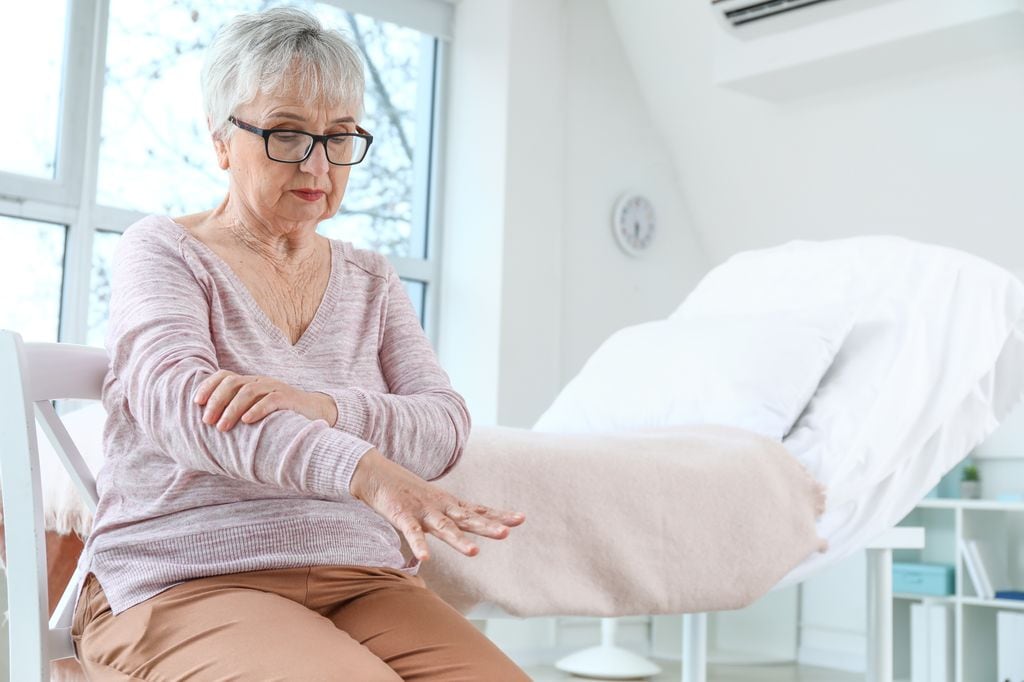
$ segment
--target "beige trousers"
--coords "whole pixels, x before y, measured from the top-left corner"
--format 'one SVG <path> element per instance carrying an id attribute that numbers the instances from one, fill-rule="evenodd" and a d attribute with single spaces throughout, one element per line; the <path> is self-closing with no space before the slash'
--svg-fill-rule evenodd
<path id="1" fill-rule="evenodd" d="M 71 631 L 78 659 L 90 681 L 145 680 L 149 682 L 195 681 L 294 682 L 344 681 L 365 682 L 409 680 L 508 682 L 530 680 L 490 639 L 427 587 L 422 579 L 388 568 L 357 566 L 316 566 L 246 572 L 200 578 L 174 586 L 114 616 L 95 575 L 88 573 L 76 608 Z"/>

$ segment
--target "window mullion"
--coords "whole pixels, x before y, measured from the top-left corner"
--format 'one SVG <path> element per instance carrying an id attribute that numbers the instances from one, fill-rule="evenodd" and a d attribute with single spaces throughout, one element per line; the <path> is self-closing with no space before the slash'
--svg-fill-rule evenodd
<path id="1" fill-rule="evenodd" d="M 94 228 L 114 232 L 122 232 L 129 226 L 148 215 L 146 212 L 132 209 L 125 209 L 97 204 L 93 206 L 92 219 Z"/>
<path id="2" fill-rule="evenodd" d="M 442 199 L 444 195 L 443 178 L 445 126 L 447 119 L 446 104 L 447 100 L 449 41 L 437 39 L 432 61 L 432 74 L 431 97 L 433 101 L 433 116 L 431 122 L 430 147 L 430 166 L 428 176 L 428 206 L 425 219 L 427 265 L 430 269 L 430 280 L 425 292 L 424 309 L 424 329 L 435 348 L 439 348 L 439 334 L 442 248 L 443 236 L 443 210 Z"/>
<path id="3" fill-rule="evenodd" d="M 45 202 L 28 199 L 10 199 L 0 196 L 0 215 L 9 216 L 29 220 L 56 223 L 67 225 L 73 222 L 77 215 L 77 208 L 65 206 L 51 202 Z"/>
<path id="4" fill-rule="evenodd" d="M 418 258 L 429 258 L 433 255 L 427 251 L 426 244 L 428 229 L 427 217 L 430 203 L 430 177 L 432 128 L 433 109 L 434 69 L 436 39 L 424 35 L 421 40 L 414 128 L 415 134 L 412 182 L 412 201 L 411 230 L 409 251 L 412 256 Z"/>
<path id="5" fill-rule="evenodd" d="M 66 193 L 68 203 L 75 207 L 80 200 L 88 121 L 87 116 L 87 104 L 89 99 L 90 69 L 96 36 L 95 32 L 96 6 L 101 0 L 69 1 L 65 61 L 62 79 L 60 127 L 57 168 L 57 181 Z"/>
<path id="6" fill-rule="evenodd" d="M 0 199 L 6 199 L 12 201 L 21 201 L 45 203 L 62 206 L 73 206 L 76 200 L 68 187 L 53 179 L 39 178 L 7 172 L 0 171 Z"/>
<path id="7" fill-rule="evenodd" d="M 75 165 L 79 169 L 76 196 L 78 203 L 76 217 L 69 227 L 66 254 L 60 339 L 66 342 L 84 343 L 88 332 L 88 317 L 92 264 L 92 248 L 94 232 L 94 211 L 101 126 L 109 0 L 90 0 L 72 3 L 73 25 L 79 28 L 89 23 L 89 58 L 81 60 L 79 82 L 85 84 L 85 90 L 76 101 L 86 103 L 85 110 L 77 109 L 74 116 L 82 123 L 73 140 L 68 140 L 68 153 L 76 156 Z M 65 114 L 73 110 L 65 106 Z"/>

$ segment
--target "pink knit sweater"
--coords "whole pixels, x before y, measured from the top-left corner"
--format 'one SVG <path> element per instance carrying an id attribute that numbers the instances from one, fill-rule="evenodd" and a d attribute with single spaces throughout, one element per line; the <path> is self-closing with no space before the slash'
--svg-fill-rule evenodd
<path id="1" fill-rule="evenodd" d="M 269 319 L 225 261 L 170 218 L 149 215 L 126 230 L 116 251 L 106 346 L 112 362 L 102 392 L 108 417 L 103 434 L 104 463 L 97 477 L 99 501 L 92 530 L 79 561 L 80 576 L 95 573 L 115 615 L 176 584 L 198 577 L 274 568 L 319 565 L 383 565 L 416 575 L 420 562 L 404 560 L 398 533 L 385 519 L 349 494 L 349 483 L 358 461 L 372 447 L 426 480 L 436 479 L 456 465 L 472 425 L 466 406 L 437 360 L 396 271 L 384 256 L 333 239 L 330 280 L 314 318 L 295 346 Z M 199 383 L 218 369 L 273 377 L 303 390 L 325 392 L 336 400 L 339 417 L 334 427 L 291 411 L 277 411 L 252 425 L 239 422 L 225 434 L 201 421 L 203 408 L 192 401 Z"/>

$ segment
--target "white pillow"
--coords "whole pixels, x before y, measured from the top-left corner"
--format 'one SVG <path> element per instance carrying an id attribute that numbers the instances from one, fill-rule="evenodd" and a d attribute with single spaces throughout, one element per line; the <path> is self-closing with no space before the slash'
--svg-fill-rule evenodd
<path id="1" fill-rule="evenodd" d="M 990 397 L 1001 391 L 1021 392 L 1018 377 L 991 374 L 1008 339 L 1024 327 L 1024 286 L 1011 273 L 984 260 L 958 250 L 889 236 L 871 236 L 821 242 L 796 241 L 775 248 L 738 254 L 709 274 L 670 318 L 677 320 L 710 313 L 739 315 L 751 313 L 789 315 L 808 306 L 830 308 L 853 319 L 854 324 L 809 406 L 783 442 L 829 490 L 829 507 L 857 500 L 923 450 L 926 442 L 962 411 L 967 396 L 977 392 L 985 409 L 964 424 L 973 431 L 957 441 L 978 444 L 1004 415 Z M 940 476 L 968 452 L 952 454 L 934 474 Z"/>
<path id="2" fill-rule="evenodd" d="M 804 408 L 849 328 L 846 321 L 834 315 L 777 314 L 773 315 L 711 316 L 649 322 L 619 330 L 601 345 L 533 427 L 535 431 L 564 432 L 623 431 L 711 423 L 741 427 L 781 441 Z"/>

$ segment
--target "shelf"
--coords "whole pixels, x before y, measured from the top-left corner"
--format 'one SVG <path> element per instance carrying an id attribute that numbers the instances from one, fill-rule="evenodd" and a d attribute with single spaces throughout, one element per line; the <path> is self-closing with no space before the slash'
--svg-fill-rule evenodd
<path id="1" fill-rule="evenodd" d="M 941 596 L 924 595 L 911 593 L 893 593 L 894 599 L 908 601 L 926 601 L 932 603 L 942 603 L 953 604 L 958 602 L 964 605 L 1007 609 L 1024 610 L 1024 601 L 1020 600 L 1000 599 L 986 599 L 975 597 L 957 597 L 953 595 Z"/>
<path id="2" fill-rule="evenodd" d="M 961 597 L 960 602 L 965 605 L 988 607 L 1006 609 L 1024 610 L 1024 601 L 1007 599 L 986 599 L 974 597 Z"/>
<path id="3" fill-rule="evenodd" d="M 900 523 L 904 525 L 925 527 L 926 543 L 924 550 L 903 553 L 900 560 L 955 565 L 955 594 L 950 596 L 934 596 L 905 593 L 894 593 L 894 675 L 905 678 L 911 671 L 911 614 L 915 604 L 952 605 L 951 614 L 956 634 L 952 645 L 955 682 L 973 682 L 986 679 L 996 679 L 995 663 L 997 655 L 997 615 L 1000 610 L 1024 612 L 1024 600 L 984 599 L 976 596 L 971 578 L 959 549 L 962 540 L 967 538 L 1005 549 L 1007 563 L 1005 581 L 1024 586 L 1024 502 L 1007 502 L 990 499 L 929 498 L 922 500 Z"/>
<path id="4" fill-rule="evenodd" d="M 918 503 L 917 507 L 925 509 L 955 509 L 995 511 L 1024 511 L 1024 502 L 1004 502 L 996 500 L 980 499 L 927 498 Z"/>
<path id="5" fill-rule="evenodd" d="M 954 603 L 956 599 L 953 595 L 942 596 L 926 595 L 910 593 L 894 593 L 893 597 L 896 599 L 916 601 L 927 601 L 933 603 Z"/>

